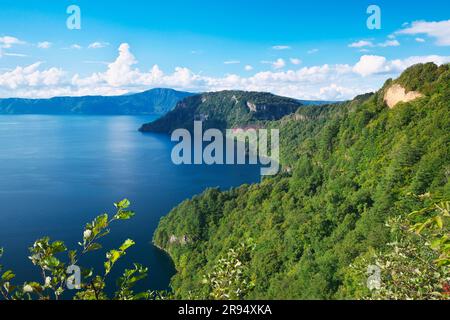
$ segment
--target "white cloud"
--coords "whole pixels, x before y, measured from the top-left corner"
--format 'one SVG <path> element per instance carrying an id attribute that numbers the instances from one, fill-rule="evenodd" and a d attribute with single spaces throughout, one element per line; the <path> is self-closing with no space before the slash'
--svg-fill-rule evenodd
<path id="1" fill-rule="evenodd" d="M 422 21 L 416 21 L 412 23 L 410 27 L 404 29 L 397 32 L 395 34 L 406 35 L 415 35 L 424 34 L 428 36 L 436 39 L 436 44 L 440 46 L 450 46 L 450 20 L 443 21 L 432 22 Z"/>
<path id="2" fill-rule="evenodd" d="M 391 60 L 390 62 L 392 70 L 397 73 L 404 71 L 407 68 L 413 65 L 420 63 L 425 63 L 432 62 L 438 65 L 447 64 L 445 63 L 450 63 L 450 56 L 429 55 L 427 56 L 413 56 L 402 60 L 400 59 Z"/>
<path id="3" fill-rule="evenodd" d="M 52 43 L 47 41 L 42 41 L 44 42 L 39 42 L 37 45 L 38 48 L 45 49 L 49 49 L 52 45 Z"/>
<path id="4" fill-rule="evenodd" d="M 15 37 L 9 36 L 3 36 L 5 37 L 0 37 L 0 48 L 10 48 L 14 45 L 26 44 L 25 43 L 25 42 Z"/>
<path id="5" fill-rule="evenodd" d="M 51 68 L 43 71 L 39 71 L 38 68 L 41 66 L 42 62 L 38 62 L 26 67 L 17 67 L 13 70 L 0 74 L 0 87 L 4 87 L 12 90 L 16 89 L 20 87 L 31 88 L 40 86 L 42 87 L 53 86 L 59 84 L 62 77 L 64 73 L 61 69 L 55 68 Z"/>
<path id="6" fill-rule="evenodd" d="M 280 69 L 285 67 L 286 65 L 286 61 L 285 63 L 284 59 L 281 58 L 277 59 L 277 60 L 273 62 L 273 65 L 272 63 L 274 69 Z"/>
<path id="7" fill-rule="evenodd" d="M 349 45 L 350 48 L 356 48 L 369 47 L 373 47 L 374 45 L 371 41 L 361 40 L 350 44 Z"/>
<path id="8" fill-rule="evenodd" d="M 444 56 L 426 56 L 412 57 L 405 59 L 389 60 L 381 56 L 363 56 L 354 65 L 348 64 L 322 65 L 294 68 L 287 70 L 278 69 L 259 72 L 243 76 L 235 74 L 231 74 L 220 77 L 207 76 L 184 67 L 176 67 L 172 73 L 165 73 L 157 64 L 147 70 L 141 70 L 136 67 L 137 61 L 132 53 L 128 44 L 121 44 L 118 51 L 118 56 L 114 62 L 108 64 L 105 71 L 93 73 L 87 76 L 70 75 L 58 68 L 43 68 L 44 64 L 38 62 L 29 66 L 20 67 L 0 73 L 0 96 L 45 97 L 68 95 L 74 96 L 87 95 L 117 95 L 145 90 L 154 87 L 170 87 L 175 89 L 196 92 L 213 91 L 235 89 L 253 91 L 265 91 L 301 99 L 322 100 L 339 100 L 350 99 L 359 94 L 376 90 L 383 84 L 387 77 L 394 77 L 406 68 L 416 63 L 433 61 L 438 64 L 450 62 L 450 57 Z M 250 72 L 252 68 L 244 68 Z M 274 62 L 270 62 L 273 68 Z"/>
<path id="9" fill-rule="evenodd" d="M 427 42 L 426 41 L 426 40 L 422 38 L 418 37 L 419 38 L 415 38 L 415 41 L 421 43 Z"/>
<path id="10" fill-rule="evenodd" d="M 435 55 L 425 56 L 414 56 L 403 60 L 399 59 L 388 61 L 385 57 L 381 56 L 369 55 L 365 55 L 360 58 L 358 64 L 357 62 L 353 68 L 354 72 L 364 77 L 377 74 L 395 74 L 401 72 L 412 65 L 420 63 L 433 62 L 439 65 L 450 62 L 450 56 L 439 56 Z"/>
<path id="11" fill-rule="evenodd" d="M 228 65 L 235 64 L 240 64 L 240 61 L 236 60 L 227 60 L 229 61 L 224 61 L 224 64 Z"/>
<path id="12" fill-rule="evenodd" d="M 273 61 L 269 61 L 265 60 L 261 61 L 262 64 L 269 64 L 271 65 L 273 69 L 281 69 L 285 67 L 286 65 L 286 63 L 284 59 L 280 58 L 276 59 L 278 60 Z"/>
<path id="13" fill-rule="evenodd" d="M 277 50 L 286 50 L 291 49 L 291 47 L 286 45 L 275 45 L 277 46 L 273 46 L 272 49 Z"/>
<path id="14" fill-rule="evenodd" d="M 358 63 L 353 67 L 353 71 L 363 76 L 364 77 L 374 74 L 388 71 L 386 65 L 386 58 L 381 56 L 367 55 L 363 55 L 360 59 Z"/>
<path id="15" fill-rule="evenodd" d="M 78 44 L 72 44 L 69 48 L 72 49 L 79 50 L 83 49 L 81 48 L 83 47 Z"/>
<path id="16" fill-rule="evenodd" d="M 344 100 L 349 98 L 347 97 L 351 97 L 355 96 L 355 91 L 349 88 L 346 88 L 338 85 L 334 83 L 332 83 L 332 84 L 326 87 L 324 87 L 320 88 L 319 93 L 320 97 L 326 97 L 326 100 Z"/>
<path id="17" fill-rule="evenodd" d="M 253 66 L 249 65 L 247 65 L 244 67 L 245 71 L 252 71 L 253 70 Z"/>
<path id="18" fill-rule="evenodd" d="M 397 40 L 388 40 L 382 43 L 378 44 L 378 46 L 383 47 L 395 47 L 400 46 L 400 42 Z"/>
<path id="19" fill-rule="evenodd" d="M 290 62 L 294 65 L 300 65 L 302 62 L 303 61 L 297 58 L 290 58 Z"/>
<path id="20" fill-rule="evenodd" d="M 89 44 L 88 48 L 91 49 L 98 49 L 103 48 L 109 45 L 109 43 L 105 42 L 94 42 L 90 44 Z"/>
<path id="21" fill-rule="evenodd" d="M 108 84 L 112 86 L 119 86 L 124 85 L 132 81 L 136 76 L 139 73 L 137 69 L 133 69 L 133 65 L 137 64 L 137 61 L 134 56 L 130 51 L 130 46 L 126 43 L 124 43 L 119 46 L 119 55 L 117 59 L 112 63 L 108 65 L 108 69 L 105 75 L 105 79 Z"/>
<path id="22" fill-rule="evenodd" d="M 367 40 L 362 40 L 349 44 L 348 47 L 353 48 L 363 48 L 382 47 L 393 47 L 400 46 L 400 42 L 398 40 L 392 39 L 392 37 L 385 41 L 386 42 L 379 43 L 375 43 L 371 41 Z"/>

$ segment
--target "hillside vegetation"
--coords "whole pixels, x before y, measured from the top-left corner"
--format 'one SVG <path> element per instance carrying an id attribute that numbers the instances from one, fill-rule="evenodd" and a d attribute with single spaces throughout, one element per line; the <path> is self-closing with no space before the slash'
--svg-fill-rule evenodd
<path id="1" fill-rule="evenodd" d="M 162 219 L 154 237 L 154 242 L 169 252 L 175 262 L 178 272 L 171 282 L 177 298 L 208 298 L 214 293 L 205 279 L 217 269 L 217 262 L 231 250 L 250 240 L 254 248 L 243 261 L 248 282 L 254 284 L 246 290 L 243 299 L 311 299 L 355 298 L 368 292 L 362 293 L 351 266 L 356 265 L 373 252 L 389 252 L 393 234 L 385 223 L 393 217 L 405 217 L 408 213 L 430 205 L 430 198 L 416 195 L 430 194 L 438 198 L 450 198 L 450 67 L 426 64 L 411 67 L 396 80 L 389 80 L 379 92 L 358 97 L 350 102 L 336 105 L 299 108 L 296 113 L 269 124 L 280 129 L 282 163 L 286 172 L 264 180 L 259 184 L 243 186 L 223 192 L 215 188 L 182 203 Z M 205 95 L 201 108 L 190 108 L 198 103 L 202 96 L 189 97 L 183 105 L 176 106 L 191 116 L 210 112 L 220 112 L 217 103 L 210 104 L 211 99 L 221 99 L 225 107 L 233 105 L 232 98 L 235 93 Z M 384 102 L 384 93 L 392 84 L 400 84 L 409 91 L 416 90 L 424 96 L 408 103 L 400 103 L 390 110 Z M 246 110 L 246 102 L 242 96 L 236 96 L 240 108 L 233 112 L 225 111 L 218 120 L 235 125 L 242 119 L 246 122 L 254 116 Z M 153 125 L 151 129 L 167 132 L 169 123 L 174 126 L 187 125 L 187 117 L 174 118 L 177 113 L 170 113 L 165 121 Z M 268 116 L 264 112 L 259 119 L 272 120 L 284 115 Z M 297 109 L 296 104 L 286 99 L 287 108 Z M 411 262 L 419 267 L 419 259 Z M 183 238 L 185 242 L 170 241 Z M 398 261 L 396 265 L 408 265 Z"/>
<path id="2" fill-rule="evenodd" d="M 163 117 L 151 123 L 142 126 L 141 131 L 148 132 L 171 133 L 175 130 L 180 128 L 192 130 L 194 120 L 203 121 L 203 126 L 206 128 L 226 129 L 249 125 L 257 125 L 265 121 L 281 119 L 284 116 L 295 112 L 302 104 L 294 99 L 277 96 L 267 93 L 236 91 L 224 91 L 220 92 L 206 93 L 186 98 L 178 103 L 175 109 Z"/>

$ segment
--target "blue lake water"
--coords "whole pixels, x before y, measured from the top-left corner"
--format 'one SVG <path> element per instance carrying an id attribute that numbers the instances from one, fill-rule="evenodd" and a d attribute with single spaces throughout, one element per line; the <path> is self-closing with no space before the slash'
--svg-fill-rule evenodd
<path id="1" fill-rule="evenodd" d="M 130 249 L 126 257 L 118 263 L 112 277 L 116 277 L 125 267 L 132 267 L 131 262 L 138 262 L 149 267 L 149 276 L 141 286 L 152 289 L 166 289 L 175 271 L 172 263 L 168 256 L 151 244 L 152 236 L 160 218 L 165 215 L 176 205 L 209 187 L 219 187 L 223 189 L 259 181 L 259 168 L 255 166 L 177 166 L 171 163 L 170 155 L 173 144 L 167 135 L 143 134 L 136 130 L 144 123 L 150 121 L 152 117 L 117 116 L 113 117 L 79 116 L 0 116 L 0 247 L 4 247 L 6 253 L 0 262 L 4 267 L 15 271 L 18 283 L 28 280 L 40 280 L 38 271 L 28 259 L 28 248 L 38 238 L 48 235 L 53 240 L 63 240 L 72 250 L 82 238 L 83 226 L 103 212 L 114 213 L 113 202 L 128 197 L 136 214 L 132 220 L 118 223 L 112 226 L 111 233 L 102 242 L 104 249 L 83 259 L 82 263 L 100 270 L 106 250 L 117 247 L 129 237 L 138 243 Z"/>

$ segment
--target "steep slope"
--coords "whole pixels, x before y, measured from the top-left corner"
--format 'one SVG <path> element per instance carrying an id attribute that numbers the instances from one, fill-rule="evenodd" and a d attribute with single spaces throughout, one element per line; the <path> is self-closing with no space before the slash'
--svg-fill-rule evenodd
<path id="1" fill-rule="evenodd" d="M 141 131 L 146 132 L 152 132 L 169 133 L 179 128 L 192 129 L 194 120 L 203 120 L 205 128 L 214 128 L 223 129 L 252 124 L 257 124 L 262 121 L 273 120 L 278 120 L 284 116 L 295 112 L 302 105 L 294 99 L 276 96 L 269 93 L 248 92 L 240 91 L 223 91 L 221 92 L 206 93 L 186 98 L 178 103 L 175 109 L 163 117 L 151 123 L 142 126 Z"/>
<path id="2" fill-rule="evenodd" d="M 270 125 L 280 128 L 282 163 L 291 172 L 264 179 L 261 184 L 247 185 L 225 192 L 213 188 L 183 203 L 162 219 L 154 237 L 154 243 L 168 251 L 175 262 L 178 272 L 171 282 L 178 298 L 196 297 L 208 298 L 211 290 L 201 282 L 212 270 L 219 258 L 249 239 L 253 239 L 256 248 L 246 263 L 248 277 L 255 279 L 255 286 L 245 298 L 313 299 L 352 298 L 351 290 L 343 290 L 346 269 L 358 256 L 363 255 L 373 248 L 381 248 L 391 240 L 385 222 L 388 217 L 402 215 L 420 208 L 420 203 L 408 193 L 422 194 L 428 192 L 450 197 L 450 67 L 427 64 L 411 67 L 396 81 L 389 80 L 379 92 L 358 97 L 353 101 L 338 105 L 300 108 L 296 113 Z M 424 97 L 406 103 L 400 103 L 390 110 L 384 101 L 385 91 L 394 84 L 401 84 L 405 89 L 419 91 Z M 169 241 L 173 237 L 187 239 L 183 244 Z"/>
<path id="3" fill-rule="evenodd" d="M 194 94 L 177 91 L 170 89 L 153 89 L 141 93 L 119 96 L 95 96 L 73 97 L 57 97 L 49 99 L 19 99 L 15 98 L 5 99 L 0 99 L 0 114 L 55 114 L 60 115 L 75 114 L 98 115 L 139 115 L 154 114 L 161 115 L 171 110 L 179 100 Z"/>

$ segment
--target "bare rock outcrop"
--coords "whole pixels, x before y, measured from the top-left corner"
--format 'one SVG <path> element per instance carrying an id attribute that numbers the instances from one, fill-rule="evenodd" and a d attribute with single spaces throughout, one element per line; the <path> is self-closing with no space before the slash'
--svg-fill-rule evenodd
<path id="1" fill-rule="evenodd" d="M 390 108 L 394 108 L 398 103 L 403 102 L 409 102 L 414 100 L 423 96 L 420 92 L 414 91 L 406 92 L 405 88 L 398 84 L 393 84 L 386 92 L 384 98 L 384 100 Z"/>
<path id="2" fill-rule="evenodd" d="M 178 237 L 174 235 L 171 235 L 169 239 L 169 244 L 182 245 L 182 246 L 186 245 L 190 243 L 190 239 L 185 235 Z"/>

